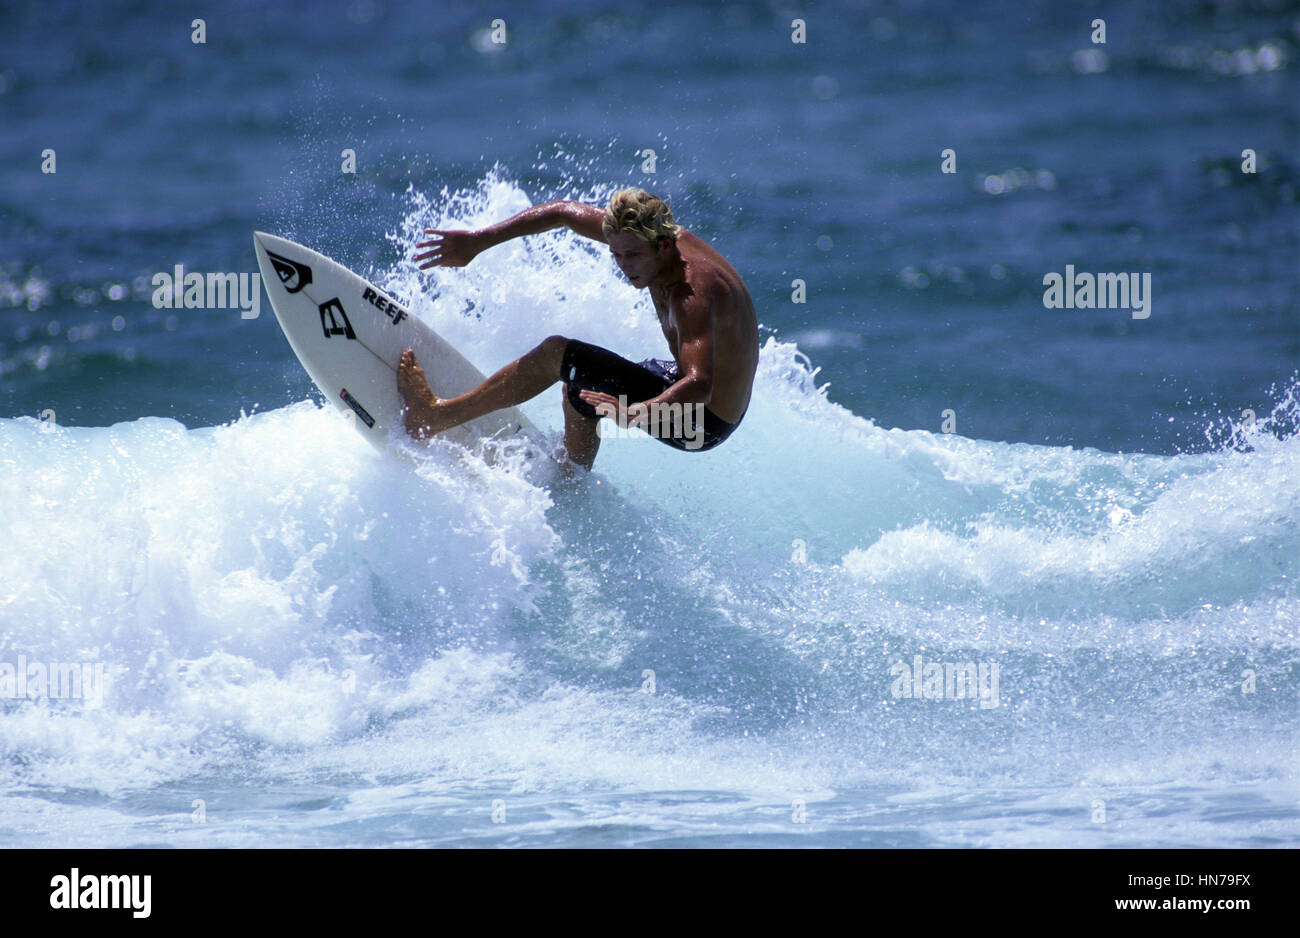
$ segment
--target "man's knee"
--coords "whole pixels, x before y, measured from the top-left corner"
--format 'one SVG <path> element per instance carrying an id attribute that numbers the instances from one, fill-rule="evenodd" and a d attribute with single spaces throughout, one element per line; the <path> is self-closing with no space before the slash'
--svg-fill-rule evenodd
<path id="1" fill-rule="evenodd" d="M 538 350 L 549 358 L 553 358 L 557 363 L 562 361 L 569 340 L 565 337 L 558 335 L 552 335 L 543 340 L 538 346 Z"/>

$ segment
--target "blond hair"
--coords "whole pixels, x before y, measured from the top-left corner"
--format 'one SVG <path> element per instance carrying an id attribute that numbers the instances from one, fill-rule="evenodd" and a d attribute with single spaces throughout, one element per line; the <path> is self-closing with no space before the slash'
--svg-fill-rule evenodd
<path id="1" fill-rule="evenodd" d="M 675 240 L 682 229 L 674 223 L 671 209 L 663 200 L 639 188 L 627 188 L 614 193 L 605 212 L 602 227 L 603 234 L 607 239 L 617 234 L 630 233 L 655 246 L 665 240 Z"/>

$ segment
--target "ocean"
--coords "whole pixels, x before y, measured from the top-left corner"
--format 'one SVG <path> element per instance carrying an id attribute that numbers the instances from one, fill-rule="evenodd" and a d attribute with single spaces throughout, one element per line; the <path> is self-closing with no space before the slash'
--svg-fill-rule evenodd
<path id="1" fill-rule="evenodd" d="M 1300 211 L 1300 3 L 1242 1 L 1080 6 L 1042 2 L 403 4 L 389 3 L 4 3 L 0 10 L 0 514 L 0 847 L 1298 847 L 1300 843 Z M 651 306 L 595 244 L 559 230 L 493 248 L 465 268 L 418 272 L 409 259 L 424 227 L 479 227 L 553 197 L 599 203 L 629 184 L 668 197 L 680 223 L 713 243 L 744 276 L 758 311 L 763 346 L 753 400 L 742 427 L 719 449 L 689 456 L 642 438 L 605 440 L 592 476 L 566 484 L 553 461 L 507 445 L 490 462 L 445 443 L 374 450 L 313 387 L 262 299 L 256 319 L 235 308 L 156 308 L 158 272 L 255 273 L 254 229 L 296 239 L 375 280 L 488 373 L 555 333 L 609 347 L 634 360 L 668 356 Z M 1046 277 L 1130 273 L 1128 303 L 1051 302 Z M 558 387 L 523 406 L 552 444 L 563 429 Z"/>

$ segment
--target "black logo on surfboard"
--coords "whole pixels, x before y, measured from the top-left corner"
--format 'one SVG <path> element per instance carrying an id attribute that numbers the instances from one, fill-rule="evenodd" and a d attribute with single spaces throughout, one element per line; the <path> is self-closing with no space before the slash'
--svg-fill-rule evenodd
<path id="1" fill-rule="evenodd" d="M 341 335 L 345 336 L 347 340 L 356 340 L 356 335 L 342 306 L 340 300 L 336 297 L 319 305 L 321 323 L 325 338 Z"/>
<path id="2" fill-rule="evenodd" d="M 312 282 L 312 273 L 310 267 L 271 252 L 267 251 L 269 257 L 280 281 L 288 293 L 293 294 L 298 292 Z"/>

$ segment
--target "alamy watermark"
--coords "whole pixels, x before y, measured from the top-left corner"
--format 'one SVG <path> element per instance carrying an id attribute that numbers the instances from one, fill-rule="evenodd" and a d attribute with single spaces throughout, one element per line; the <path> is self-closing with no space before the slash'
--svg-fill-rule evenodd
<path id="1" fill-rule="evenodd" d="M 57 875 L 51 878 L 50 906 L 54 909 L 121 909 L 130 910 L 134 918 L 148 918 L 151 913 L 151 874 L 109 875 L 82 874 L 78 867 L 72 867 L 67 875 Z"/>
<path id="2" fill-rule="evenodd" d="M 1043 305 L 1049 309 L 1131 309 L 1133 320 L 1150 318 L 1152 290 L 1150 273 L 1076 273 L 1073 264 L 1066 265 L 1064 275 L 1051 271 L 1042 278 L 1044 286 Z"/>
<path id="3" fill-rule="evenodd" d="M 19 654 L 16 665 L 7 661 L 0 661 L 0 699 L 77 699 L 86 701 L 92 707 L 102 706 L 104 686 L 104 666 L 102 662 L 93 663 L 28 661 L 25 655 Z"/>
<path id="4" fill-rule="evenodd" d="M 642 405 L 645 409 L 644 416 L 630 421 L 626 427 L 619 425 L 616 419 L 617 413 L 625 413 L 630 406 L 626 395 L 619 395 L 617 409 L 612 404 L 604 403 L 595 405 L 596 414 L 609 420 L 598 423 L 597 434 L 601 439 L 622 438 L 633 436 L 632 428 L 636 428 L 655 438 L 683 440 L 684 449 L 697 450 L 704 444 L 704 405 L 700 403 L 693 404 L 649 402 Z"/>
<path id="5" fill-rule="evenodd" d="M 241 309 L 241 319 L 256 319 L 260 316 L 261 293 L 260 273 L 185 273 L 183 265 L 176 265 L 171 273 L 164 271 L 154 275 L 151 282 L 155 289 L 152 296 L 152 305 L 159 309 L 227 309 Z"/>
<path id="6" fill-rule="evenodd" d="M 934 700 L 955 699 L 978 699 L 980 709 L 994 709 L 1000 706 L 999 683 L 1000 671 L 997 662 L 925 662 L 921 655 L 915 655 L 911 665 L 901 660 L 892 665 L 889 672 L 895 679 L 891 688 L 892 697 Z"/>

